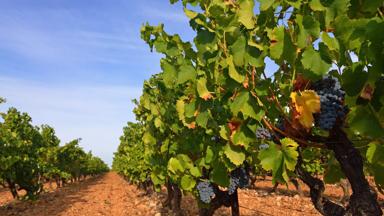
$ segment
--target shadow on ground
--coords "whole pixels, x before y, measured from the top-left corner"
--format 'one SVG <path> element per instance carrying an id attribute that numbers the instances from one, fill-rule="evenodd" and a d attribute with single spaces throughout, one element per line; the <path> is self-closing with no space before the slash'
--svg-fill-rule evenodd
<path id="1" fill-rule="evenodd" d="M 102 176 L 98 176 L 98 177 L 87 179 L 83 181 L 71 184 L 68 185 L 55 191 L 41 194 L 38 200 L 34 201 L 12 201 L 5 205 L 0 208 L 0 215 L 3 216 L 15 216 L 13 215 L 22 216 L 36 215 L 47 216 L 55 216 L 67 211 L 74 203 L 87 203 L 88 201 L 83 198 L 85 194 L 89 193 L 89 188 L 94 185 L 102 184 Z"/>

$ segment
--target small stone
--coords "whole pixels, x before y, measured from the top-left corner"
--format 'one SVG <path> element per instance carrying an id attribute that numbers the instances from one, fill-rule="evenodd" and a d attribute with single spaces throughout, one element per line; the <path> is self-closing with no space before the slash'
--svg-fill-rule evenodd
<path id="1" fill-rule="evenodd" d="M 151 207 L 155 207 L 157 205 L 156 202 L 149 202 L 149 206 Z"/>

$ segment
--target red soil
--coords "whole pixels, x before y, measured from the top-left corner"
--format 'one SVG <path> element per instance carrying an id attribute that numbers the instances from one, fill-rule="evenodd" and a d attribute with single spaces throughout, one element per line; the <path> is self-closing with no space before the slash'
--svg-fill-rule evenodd
<path id="1" fill-rule="evenodd" d="M 135 215 L 171 215 L 169 210 L 162 207 L 161 202 L 166 198 L 164 193 L 147 196 L 135 186 L 128 184 L 125 180 L 115 173 L 111 172 L 104 175 L 77 183 L 42 194 L 39 200 L 25 202 L 17 201 L 13 201 L 9 192 L 4 189 L 0 189 L 0 216 L 18 215 L 25 216 L 94 216 L 101 215 L 112 216 Z M 266 180 L 258 180 L 256 183 L 256 190 L 240 190 L 239 195 L 240 207 L 241 215 L 245 215 L 249 216 L 254 215 L 266 216 L 275 215 L 285 215 L 289 216 L 302 215 L 308 216 L 315 215 L 320 215 L 314 208 L 308 196 L 308 189 L 302 185 L 306 197 L 299 197 L 293 186 L 280 186 L 276 192 L 272 194 L 268 193 L 272 187 L 272 182 L 268 179 Z M 188 195 L 183 197 L 182 206 L 185 215 L 197 215 L 197 205 L 193 197 Z M 334 200 L 339 200 L 342 193 L 341 188 L 331 185 L 327 185 L 326 195 Z M 217 211 L 215 215 L 230 215 L 230 209 L 226 208 L 222 208 Z M 384 196 L 380 195 L 379 197 L 382 207 L 384 202 Z"/>

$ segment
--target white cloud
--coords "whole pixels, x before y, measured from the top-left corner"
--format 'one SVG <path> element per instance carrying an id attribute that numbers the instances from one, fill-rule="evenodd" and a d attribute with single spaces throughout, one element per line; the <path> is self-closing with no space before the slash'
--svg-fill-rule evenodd
<path id="1" fill-rule="evenodd" d="M 169 4 L 169 0 L 166 4 L 161 4 L 157 1 L 146 0 L 142 0 L 138 6 L 141 15 L 147 19 L 151 19 L 156 20 L 160 22 L 164 22 L 166 21 L 168 22 L 188 24 L 189 19 L 187 17 L 184 13 L 181 4 L 177 4 L 173 5 Z"/>
<path id="2" fill-rule="evenodd" d="M 151 5 L 142 5 L 141 8 L 142 13 L 145 17 L 160 21 L 161 22 L 168 21 L 175 22 L 179 22 L 183 23 L 188 24 L 189 19 L 187 17 L 183 12 L 183 10 L 171 10 L 158 7 L 155 7 Z"/>
<path id="3" fill-rule="evenodd" d="M 47 124 L 53 126 L 56 130 L 57 134 L 64 143 L 76 138 L 82 137 L 81 144 L 85 150 L 92 150 L 93 153 L 103 158 L 106 162 L 111 163 L 114 151 L 116 150 L 119 143 L 119 137 L 122 133 L 122 129 L 127 121 L 134 121 L 134 116 L 132 110 L 134 106 L 131 100 L 139 97 L 141 93 L 141 89 L 128 86 L 90 85 L 86 86 L 80 85 L 69 85 L 53 86 L 46 83 L 35 82 L 12 78 L 0 77 L 0 96 L 7 99 L 6 105 L 1 105 L 0 110 L 4 111 L 7 107 L 13 106 L 23 112 L 27 112 L 32 117 L 34 125 Z"/>
<path id="4" fill-rule="evenodd" d="M 61 10 L 41 10 L 36 12 L 12 10 L 0 15 L 0 47 L 0 51 L 3 50 L 16 54 L 30 60 L 47 64 L 71 64 L 102 63 L 111 63 L 126 62 L 127 54 L 133 51 L 147 51 L 137 32 L 130 29 L 128 22 L 124 25 L 117 29 L 107 29 L 108 22 L 103 23 L 102 20 L 98 20 L 100 26 L 105 26 L 105 29 L 101 28 L 97 31 L 92 28 L 95 24 L 93 20 L 88 20 L 84 23 L 83 18 L 77 13 L 67 10 Z"/>

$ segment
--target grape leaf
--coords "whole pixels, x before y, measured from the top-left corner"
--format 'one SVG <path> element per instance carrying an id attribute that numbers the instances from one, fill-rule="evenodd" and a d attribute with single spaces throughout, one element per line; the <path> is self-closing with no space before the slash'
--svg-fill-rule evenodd
<path id="1" fill-rule="evenodd" d="M 352 130 L 356 133 L 374 138 L 384 137 L 384 129 L 383 127 L 372 111 L 368 108 L 364 106 L 357 106 L 356 108 L 352 109 L 348 117 L 349 125 Z"/>
<path id="2" fill-rule="evenodd" d="M 320 76 L 324 75 L 328 71 L 331 66 L 332 65 L 324 61 L 321 57 L 320 53 L 316 51 L 312 48 L 310 47 L 305 50 L 302 56 L 302 57 L 301 61 L 305 69 L 307 69 L 314 72 L 316 75 L 320 75 Z"/>
<path id="3" fill-rule="evenodd" d="M 254 8 L 254 1 L 252 0 L 240 0 L 239 3 L 239 9 L 238 13 L 239 17 L 239 21 L 248 29 L 250 29 L 254 28 L 255 24 L 255 22 L 253 18 L 254 16 L 253 10 Z"/>
<path id="4" fill-rule="evenodd" d="M 229 76 L 233 79 L 239 83 L 243 83 L 245 79 L 245 76 L 239 73 L 236 68 L 233 62 L 233 58 L 234 57 L 230 56 L 227 58 L 227 62 L 229 69 Z"/>
<path id="5" fill-rule="evenodd" d="M 245 155 L 242 151 L 240 147 L 236 147 L 229 144 L 227 144 L 224 148 L 224 152 L 226 156 L 231 162 L 237 166 L 241 165 L 244 161 L 245 159 Z"/>
<path id="6" fill-rule="evenodd" d="M 194 179 L 189 175 L 184 175 L 181 179 L 181 187 L 183 190 L 190 191 L 195 187 L 196 183 L 195 179 Z"/>
<path id="7" fill-rule="evenodd" d="M 311 90 L 306 90 L 304 91 L 299 94 L 295 92 L 292 92 L 290 97 L 291 97 L 293 103 L 298 114 L 296 117 L 299 121 L 301 125 L 305 127 L 307 129 L 311 128 L 314 122 L 313 112 L 314 113 L 320 112 L 320 98 L 317 94 L 317 93 Z"/>
<path id="8" fill-rule="evenodd" d="M 205 100 L 208 100 L 212 98 L 212 95 L 208 90 L 206 86 L 207 80 L 204 78 L 199 78 L 197 82 L 197 90 L 200 97 Z"/>

